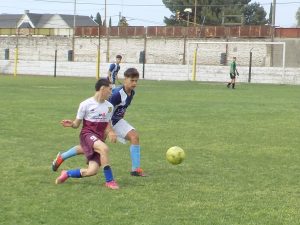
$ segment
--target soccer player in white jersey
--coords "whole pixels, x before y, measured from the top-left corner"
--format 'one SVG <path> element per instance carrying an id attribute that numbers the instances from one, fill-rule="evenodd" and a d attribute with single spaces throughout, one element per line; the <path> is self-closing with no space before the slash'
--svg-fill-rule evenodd
<path id="1" fill-rule="evenodd" d="M 146 176 L 140 166 L 140 152 L 139 135 L 135 128 L 128 123 L 124 118 L 126 110 L 129 106 L 135 94 L 134 88 L 136 88 L 139 77 L 139 72 L 134 68 L 128 68 L 124 73 L 124 81 L 123 86 L 113 89 L 113 93 L 109 100 L 114 107 L 114 112 L 112 118 L 112 127 L 117 135 L 117 139 L 122 143 L 126 143 L 127 139 L 131 144 L 129 149 L 132 163 L 132 166 L 130 174 L 133 176 L 137 176 L 141 177 Z M 52 162 L 52 170 L 57 171 L 58 167 L 67 159 L 76 155 L 83 154 L 82 147 L 78 145 L 71 148 L 63 153 L 58 153 L 56 159 Z"/>
<path id="2" fill-rule="evenodd" d="M 83 125 L 80 134 L 80 143 L 81 149 L 87 160 L 88 164 L 87 168 L 68 170 L 67 171 L 63 170 L 60 175 L 56 180 L 56 185 L 65 182 L 69 177 L 76 178 L 86 177 L 96 175 L 101 165 L 102 166 L 106 181 L 105 186 L 112 189 L 117 189 L 119 188 L 118 184 L 114 180 L 111 168 L 109 164 L 109 147 L 104 143 L 106 136 L 113 142 L 116 142 L 116 135 L 111 126 L 111 119 L 113 112 L 113 105 L 109 102 L 107 100 L 110 96 L 112 92 L 112 84 L 106 79 L 101 79 L 96 82 L 95 89 L 96 91 L 93 97 L 91 97 L 80 103 L 76 118 L 75 120 L 62 120 L 61 123 L 64 127 L 78 128 L 83 121 Z"/>

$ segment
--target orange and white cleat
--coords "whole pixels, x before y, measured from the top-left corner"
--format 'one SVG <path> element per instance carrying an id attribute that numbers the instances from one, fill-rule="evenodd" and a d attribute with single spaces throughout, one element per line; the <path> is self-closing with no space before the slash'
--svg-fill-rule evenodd
<path id="1" fill-rule="evenodd" d="M 52 163 L 52 169 L 53 171 L 57 171 L 57 170 L 62 163 L 63 163 L 64 159 L 62 157 L 60 152 L 59 152 L 56 157 L 54 161 Z"/>
<path id="2" fill-rule="evenodd" d="M 134 176 L 145 177 L 148 175 L 144 174 L 144 173 L 142 169 L 140 168 L 139 168 L 135 169 L 135 170 L 130 172 L 131 176 Z"/>

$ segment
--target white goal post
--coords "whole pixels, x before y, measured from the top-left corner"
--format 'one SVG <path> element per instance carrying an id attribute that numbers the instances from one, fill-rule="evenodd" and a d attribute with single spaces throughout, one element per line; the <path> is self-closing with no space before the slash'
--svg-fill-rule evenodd
<path id="1" fill-rule="evenodd" d="M 280 79 L 282 84 L 285 79 L 285 72 L 286 42 L 268 42 L 264 41 L 258 42 L 257 41 L 253 42 L 249 41 L 245 42 L 221 41 L 192 41 L 187 43 L 187 80 L 205 80 L 210 81 L 207 77 L 202 79 L 204 75 L 208 76 L 211 71 L 221 70 L 219 69 L 215 69 L 221 66 L 227 66 L 227 59 L 229 64 L 233 56 L 237 57 L 237 61 L 238 67 L 243 67 L 244 72 L 249 69 L 249 74 L 251 78 L 251 70 L 250 61 L 253 62 L 253 66 L 258 72 L 259 68 L 267 68 L 265 69 L 261 69 L 260 73 L 264 76 L 268 76 L 268 74 L 276 73 L 270 68 L 277 67 L 276 72 L 282 76 L 277 76 L 276 79 Z M 219 76 L 219 80 L 217 78 L 210 80 L 213 81 L 222 81 L 224 74 L 223 77 Z M 228 69 L 226 68 L 224 73 L 228 74 Z M 214 77 L 217 76 L 215 71 Z M 253 59 L 251 60 L 253 54 Z"/>

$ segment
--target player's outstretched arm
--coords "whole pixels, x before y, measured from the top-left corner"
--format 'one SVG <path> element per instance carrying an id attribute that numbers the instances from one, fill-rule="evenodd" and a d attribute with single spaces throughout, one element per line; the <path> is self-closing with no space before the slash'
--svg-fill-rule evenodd
<path id="1" fill-rule="evenodd" d="M 70 120 L 66 119 L 68 120 L 63 120 L 59 123 L 63 126 L 66 127 L 78 128 L 80 126 L 81 122 L 81 120 L 77 119 L 76 118 L 73 122 L 73 120 Z"/>

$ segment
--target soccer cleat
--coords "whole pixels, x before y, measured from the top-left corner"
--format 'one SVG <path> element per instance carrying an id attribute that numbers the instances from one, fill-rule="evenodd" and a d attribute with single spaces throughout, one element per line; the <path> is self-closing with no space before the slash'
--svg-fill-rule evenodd
<path id="1" fill-rule="evenodd" d="M 142 169 L 141 168 L 137 168 L 136 170 L 130 172 L 131 176 L 135 176 L 146 177 L 146 175 L 144 174 Z"/>
<path id="2" fill-rule="evenodd" d="M 64 159 L 62 157 L 60 152 L 59 152 L 56 157 L 54 161 L 52 163 L 52 169 L 53 171 L 57 171 L 57 170 L 62 163 L 63 163 Z"/>
<path id="3" fill-rule="evenodd" d="M 112 180 L 113 181 L 106 182 L 105 185 L 107 187 L 114 190 L 119 189 L 119 187 L 116 181 Z"/>
<path id="4" fill-rule="evenodd" d="M 56 179 L 55 183 L 58 184 L 64 183 L 68 178 L 68 176 L 67 171 L 63 170 L 61 173 L 61 175 Z"/>

